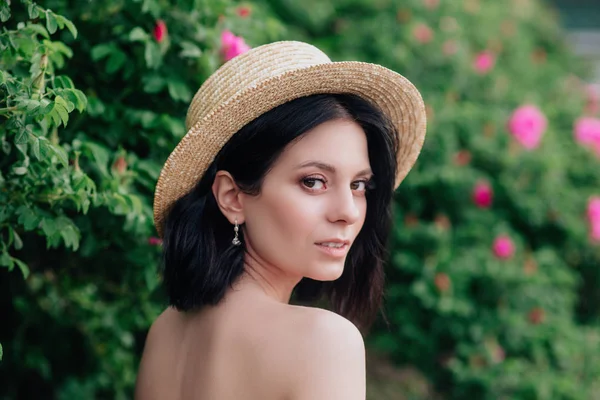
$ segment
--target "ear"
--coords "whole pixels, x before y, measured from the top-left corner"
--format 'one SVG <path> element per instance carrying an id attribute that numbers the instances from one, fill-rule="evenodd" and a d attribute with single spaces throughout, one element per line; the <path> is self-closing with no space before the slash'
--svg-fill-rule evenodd
<path id="1" fill-rule="evenodd" d="M 229 172 L 220 169 L 216 174 L 212 187 L 212 191 L 218 206 L 223 215 L 233 224 L 236 218 L 239 225 L 244 222 L 243 208 L 240 200 L 242 193 Z"/>

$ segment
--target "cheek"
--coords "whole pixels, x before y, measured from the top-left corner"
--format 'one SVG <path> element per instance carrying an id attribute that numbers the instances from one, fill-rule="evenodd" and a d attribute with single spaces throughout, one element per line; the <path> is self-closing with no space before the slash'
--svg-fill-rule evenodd
<path id="1" fill-rule="evenodd" d="M 318 218 L 320 211 L 318 202 L 313 201 L 307 196 L 298 196 L 297 192 L 289 196 L 280 193 L 277 197 L 264 196 L 252 206 L 247 218 L 246 231 L 249 243 L 262 259 L 270 263 L 282 267 L 295 268 L 302 264 L 302 255 L 306 253 L 307 246 L 312 245 L 314 232 L 319 223 Z"/>

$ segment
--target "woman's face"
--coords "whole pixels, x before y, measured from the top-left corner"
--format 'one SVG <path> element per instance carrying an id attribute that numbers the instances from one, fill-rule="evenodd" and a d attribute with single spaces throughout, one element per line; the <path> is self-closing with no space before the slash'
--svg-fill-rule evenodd
<path id="1" fill-rule="evenodd" d="M 335 280 L 342 274 L 345 260 L 351 246 L 363 225 L 367 206 L 365 191 L 371 172 L 365 133 L 356 122 L 344 120 L 333 120 L 320 125 L 305 134 L 296 141 L 288 145 L 266 176 L 258 196 L 243 195 L 242 203 L 245 222 L 244 229 L 245 244 L 250 255 L 263 266 L 276 269 L 292 278 L 306 277 L 321 281 Z"/>

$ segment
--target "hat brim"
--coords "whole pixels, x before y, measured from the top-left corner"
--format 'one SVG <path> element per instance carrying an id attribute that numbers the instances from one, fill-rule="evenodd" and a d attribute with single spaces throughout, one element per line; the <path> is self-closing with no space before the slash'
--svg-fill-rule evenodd
<path id="1" fill-rule="evenodd" d="M 383 111 L 397 128 L 399 145 L 397 155 L 398 166 L 396 174 L 395 189 L 400 184 L 415 163 L 423 145 L 426 129 L 426 117 L 424 103 L 419 92 L 412 83 L 401 75 L 380 65 L 355 61 L 341 61 L 321 64 L 297 69 L 274 76 L 241 91 L 214 109 L 192 126 L 167 159 L 158 179 L 154 200 L 154 221 L 158 234 L 162 237 L 164 220 L 173 203 L 194 187 L 227 141 L 244 126 L 266 112 L 291 100 L 309 95 L 325 93 L 351 93 L 371 101 Z"/>

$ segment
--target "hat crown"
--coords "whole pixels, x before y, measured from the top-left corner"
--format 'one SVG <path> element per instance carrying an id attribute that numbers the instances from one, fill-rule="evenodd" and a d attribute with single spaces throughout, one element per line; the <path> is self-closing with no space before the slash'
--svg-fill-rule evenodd
<path id="1" fill-rule="evenodd" d="M 325 63 L 331 63 L 330 58 L 316 47 L 307 43 L 292 41 L 280 41 L 256 47 L 228 61 L 215 71 L 202 85 L 194 96 L 187 113 L 186 120 L 186 129 L 188 130 L 198 122 L 207 116 L 221 104 L 232 98 L 243 90 L 257 86 L 262 82 L 273 76 L 279 76 L 286 72 Z"/>

